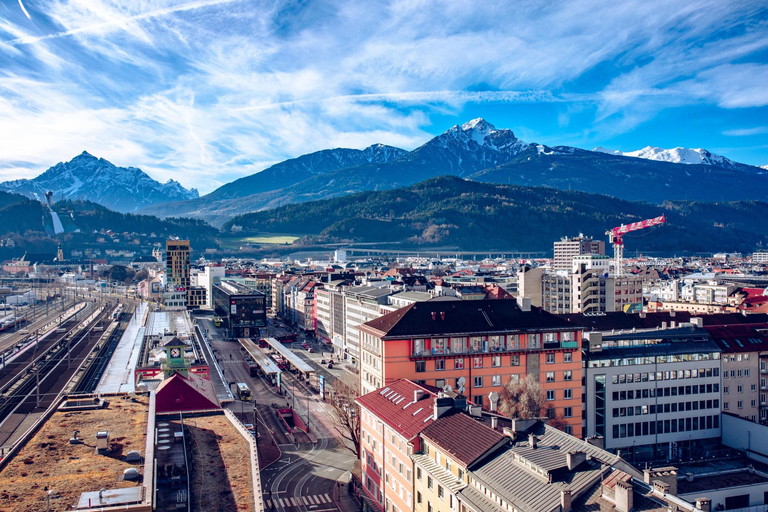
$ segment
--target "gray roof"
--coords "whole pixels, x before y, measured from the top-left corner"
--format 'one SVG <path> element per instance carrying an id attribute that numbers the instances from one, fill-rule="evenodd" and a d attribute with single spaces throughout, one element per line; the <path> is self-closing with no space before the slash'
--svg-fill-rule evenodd
<path id="1" fill-rule="evenodd" d="M 507 511 L 494 502 L 488 497 L 470 484 L 458 493 L 459 499 L 462 503 L 469 505 L 475 512 L 507 512 Z"/>
<path id="2" fill-rule="evenodd" d="M 458 480 L 456 476 L 455 476 L 446 469 L 438 464 L 431 458 L 427 455 L 419 454 L 413 454 L 412 458 L 415 464 L 423 469 L 436 479 L 440 484 L 447 488 L 450 492 L 455 493 L 467 485 Z"/>
<path id="3" fill-rule="evenodd" d="M 591 488 L 596 483 L 601 481 L 603 470 L 615 465 L 637 477 L 642 477 L 636 470 L 628 469 L 628 465 L 616 456 L 593 445 L 539 422 L 527 432 L 537 436 L 537 448 L 531 448 L 527 440 L 515 442 L 510 448 L 503 450 L 473 471 L 472 475 L 522 512 L 547 512 L 559 510 L 561 490 L 570 490 L 574 499 Z M 566 464 L 566 453 L 580 451 L 587 453 L 587 460 L 572 470 L 568 470 Z M 547 479 L 515 459 L 515 454 L 550 473 L 553 478 L 551 484 Z"/>
<path id="4" fill-rule="evenodd" d="M 640 332 L 606 336 L 603 337 L 603 344 L 607 341 L 638 340 L 653 340 L 658 342 L 650 344 L 621 347 L 603 347 L 601 351 L 592 351 L 587 354 L 587 359 L 603 359 L 652 356 L 686 354 L 708 352 L 721 352 L 722 350 L 705 329 L 688 329 L 683 330 Z"/>

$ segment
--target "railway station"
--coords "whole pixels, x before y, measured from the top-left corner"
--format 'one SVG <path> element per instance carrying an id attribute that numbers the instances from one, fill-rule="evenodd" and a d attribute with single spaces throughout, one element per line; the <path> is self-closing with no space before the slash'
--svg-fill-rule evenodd
<path id="1" fill-rule="evenodd" d="M 274 386 L 278 385 L 281 370 L 273 359 L 261 348 L 253 341 L 249 338 L 238 338 L 238 341 L 242 347 L 258 369 L 258 375 L 265 377 L 270 384 Z M 250 363 L 246 359 L 246 364 Z"/>

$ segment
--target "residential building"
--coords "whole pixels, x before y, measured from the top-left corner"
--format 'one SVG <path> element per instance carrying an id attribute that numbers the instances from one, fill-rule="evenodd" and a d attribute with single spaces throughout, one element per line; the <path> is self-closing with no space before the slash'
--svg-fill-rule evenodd
<path id="1" fill-rule="evenodd" d="M 359 326 L 370 320 L 378 318 L 382 315 L 382 307 L 388 303 L 387 297 L 393 293 L 393 289 L 365 286 L 349 287 L 344 290 L 345 330 L 344 347 L 344 358 L 359 367 L 360 363 L 360 341 Z"/>
<path id="2" fill-rule="evenodd" d="M 343 292 L 343 288 L 348 285 L 350 281 L 342 279 L 323 283 L 315 289 L 317 335 L 320 340 L 327 344 L 332 344 L 336 353 L 344 353 L 344 337 L 346 320 L 345 303 Z"/>
<path id="3" fill-rule="evenodd" d="M 755 324 L 723 325 L 705 327 L 722 352 L 721 360 L 722 368 L 722 410 L 753 421 L 768 421 L 768 401 L 766 397 L 768 391 L 766 363 L 768 362 L 768 323 Z"/>
<path id="4" fill-rule="evenodd" d="M 435 420 L 436 389 L 430 386 L 423 386 L 407 380 L 401 379 L 392 382 L 387 386 L 362 395 L 356 401 L 360 407 L 361 444 L 360 449 L 362 486 L 364 491 L 366 510 L 389 511 L 413 511 L 413 463 L 410 456 L 421 450 L 419 433 Z"/>
<path id="5" fill-rule="evenodd" d="M 701 453 L 704 447 L 717 444 L 720 434 L 721 366 L 720 349 L 705 330 L 698 327 L 680 327 L 672 329 L 623 333 L 608 335 L 598 332 L 584 333 L 587 339 L 584 384 L 586 437 L 603 437 L 605 449 L 623 454 L 634 463 L 690 457 Z"/>
<path id="6" fill-rule="evenodd" d="M 400 379 L 405 378 L 440 388 L 447 386 L 465 395 L 474 404 L 489 407 L 488 394 L 492 391 L 499 391 L 511 380 L 525 379 L 529 374 L 536 376 L 545 394 L 547 415 L 562 419 L 565 430 L 581 437 L 581 329 L 538 308 L 521 307 L 513 300 L 492 300 L 488 301 L 432 301 L 413 304 L 361 325 L 361 392 L 366 393 Z"/>
<path id="7" fill-rule="evenodd" d="M 594 254 L 595 255 L 605 255 L 605 242 L 592 239 L 581 234 L 577 237 L 564 237 L 559 241 L 554 241 L 554 270 L 570 270 L 572 266 L 572 259 L 574 256 Z"/>

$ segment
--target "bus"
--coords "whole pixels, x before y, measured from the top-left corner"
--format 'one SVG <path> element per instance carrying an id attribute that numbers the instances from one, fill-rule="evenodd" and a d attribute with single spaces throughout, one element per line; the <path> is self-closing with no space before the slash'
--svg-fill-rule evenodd
<path id="1" fill-rule="evenodd" d="M 244 383 L 237 383 L 238 398 L 243 401 L 251 401 L 251 393 L 249 387 Z"/>
<path id="2" fill-rule="evenodd" d="M 258 346 L 261 348 L 268 348 L 269 346 L 269 345 L 266 339 L 262 338 L 258 340 Z"/>
<path id="3" fill-rule="evenodd" d="M 244 356 L 244 363 L 247 370 L 249 371 L 249 376 L 254 377 L 258 376 L 258 372 L 259 368 L 258 366 L 250 357 L 246 356 L 245 358 Z"/>
<path id="4" fill-rule="evenodd" d="M 213 317 L 212 321 L 215 327 L 221 327 L 222 321 L 221 317 L 217 316 L 213 316 Z"/>
<path id="5" fill-rule="evenodd" d="M 290 334 L 277 337 L 277 340 L 284 344 L 289 344 L 297 341 L 297 336 L 294 332 L 294 334 Z"/>

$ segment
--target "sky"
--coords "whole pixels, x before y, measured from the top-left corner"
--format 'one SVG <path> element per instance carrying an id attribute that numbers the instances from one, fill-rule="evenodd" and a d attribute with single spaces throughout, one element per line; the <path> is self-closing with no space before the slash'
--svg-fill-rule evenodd
<path id="1" fill-rule="evenodd" d="M 631 151 L 647 146 L 704 148 L 744 163 L 768 165 L 768 5 L 766 1 L 691 0 L 409 1 L 107 0 L 2 0 L 0 7 L 0 180 L 34 177 L 56 163 L 69 160 L 84 150 L 122 166 L 140 167 L 158 181 L 176 180 L 203 193 L 280 161 L 321 149 L 340 147 L 363 148 L 379 142 L 411 150 L 453 126 L 481 116 L 498 128 L 508 128 L 526 142 Z"/>

